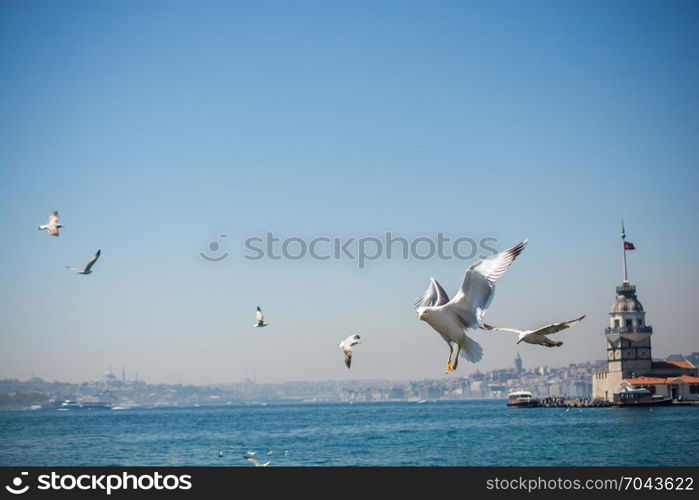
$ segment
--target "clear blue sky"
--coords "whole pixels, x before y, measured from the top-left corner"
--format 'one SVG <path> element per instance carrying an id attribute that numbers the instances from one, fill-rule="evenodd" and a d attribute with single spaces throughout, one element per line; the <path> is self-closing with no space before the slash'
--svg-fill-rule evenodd
<path id="1" fill-rule="evenodd" d="M 257 381 L 441 377 L 448 350 L 436 332 L 417 319 L 411 305 L 433 275 L 453 295 L 469 262 L 377 260 L 362 271 L 351 261 L 245 261 L 242 239 L 272 231 L 281 236 L 381 236 L 385 231 L 411 238 L 443 231 L 451 236 L 496 237 L 502 249 L 528 236 L 529 247 L 502 279 L 487 318 L 490 322 L 525 328 L 588 314 L 585 324 L 560 334 L 564 346 L 555 350 L 515 344 L 512 337 L 475 332 L 486 353 L 480 365 L 461 365 L 457 374 L 509 366 L 518 351 L 526 367 L 603 359 L 606 347 L 602 334 L 621 273 L 619 222 L 622 217 L 638 250 L 629 254 L 630 273 L 656 333 L 652 339 L 654 356 L 699 350 L 694 300 L 699 294 L 696 258 L 699 166 L 699 4 L 691 1 L 418 1 L 207 1 L 6 1 L 0 5 L 0 377 L 94 380 L 110 366 L 153 382 L 207 383 L 236 381 L 256 369 Z M 230 234 L 223 247 L 233 255 L 219 264 L 205 263 L 197 254 L 219 233 Z M 337 343 L 352 332 L 364 339 L 348 372 Z M 57 239 L 35 229 L 56 208 L 66 227 Z M 74 276 L 64 265 L 82 265 L 100 247 L 103 253 L 92 276 Z M 271 328 L 251 329 L 257 304 L 264 307 Z"/>

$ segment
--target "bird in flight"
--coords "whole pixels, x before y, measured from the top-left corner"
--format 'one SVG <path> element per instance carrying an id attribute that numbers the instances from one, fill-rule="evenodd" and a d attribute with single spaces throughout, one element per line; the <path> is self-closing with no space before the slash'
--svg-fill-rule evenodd
<path id="1" fill-rule="evenodd" d="M 343 350 L 345 357 L 345 363 L 348 369 L 349 369 L 351 365 L 352 355 L 352 349 L 355 345 L 360 344 L 360 335 L 350 335 L 339 344 L 339 347 Z"/>
<path id="2" fill-rule="evenodd" d="M 547 337 L 547 335 L 553 334 L 579 323 L 585 318 L 585 315 L 573 320 L 550 324 L 535 330 L 522 330 L 511 328 L 495 327 L 484 323 L 481 328 L 485 330 L 496 331 L 507 331 L 519 334 L 518 335 L 517 345 L 522 342 L 541 345 L 547 347 L 556 347 L 561 346 L 563 342 L 553 340 Z"/>
<path id="3" fill-rule="evenodd" d="M 450 351 L 445 373 L 455 370 L 458 366 L 459 354 L 474 363 L 481 361 L 483 349 L 475 340 L 466 335 L 466 330 L 479 328 L 482 324 L 484 316 L 493 299 L 496 283 L 520 253 L 525 249 L 526 239 L 513 247 L 474 263 L 466 272 L 461 287 L 451 301 L 443 288 L 434 278 L 430 278 L 430 284 L 421 297 L 414 301 L 419 320 L 426 322 L 441 335 L 449 347 Z M 452 364 L 453 344 L 459 346 Z"/>
<path id="4" fill-rule="evenodd" d="M 257 323 L 252 326 L 257 327 L 259 328 L 268 326 L 269 324 L 265 323 L 264 320 L 264 315 L 260 307 L 258 306 L 256 310 L 256 315 Z"/>
<path id="5" fill-rule="evenodd" d="M 39 230 L 47 230 L 49 234 L 55 236 L 59 236 L 59 229 L 65 226 L 58 224 L 59 216 L 57 211 L 53 211 L 49 216 L 47 223 L 44 225 L 40 225 L 36 228 Z"/>
<path id="6" fill-rule="evenodd" d="M 78 274 L 87 275 L 92 273 L 92 267 L 99 258 L 102 250 L 98 250 L 85 267 L 84 269 L 69 266 L 65 266 Z"/>
<path id="7" fill-rule="evenodd" d="M 268 461 L 264 463 L 261 462 L 256 458 L 252 456 L 247 455 L 243 455 L 243 458 L 248 461 L 255 465 L 257 467 L 264 467 L 269 466 L 271 462 L 269 461 Z"/>

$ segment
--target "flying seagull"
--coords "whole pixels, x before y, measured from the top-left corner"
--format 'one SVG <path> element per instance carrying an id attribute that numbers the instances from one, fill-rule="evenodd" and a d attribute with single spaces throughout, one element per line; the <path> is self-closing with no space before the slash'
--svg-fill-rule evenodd
<path id="1" fill-rule="evenodd" d="M 264 320 L 264 316 L 262 311 L 260 307 L 258 306 L 256 310 L 256 315 L 257 323 L 252 326 L 257 327 L 265 327 L 269 325 L 270 324 L 265 323 Z"/>
<path id="2" fill-rule="evenodd" d="M 84 269 L 69 266 L 65 266 L 78 274 L 88 275 L 92 273 L 91 269 L 100 256 L 102 250 L 98 250 L 96 253 L 88 263 Z"/>
<path id="3" fill-rule="evenodd" d="M 495 327 L 484 323 L 481 328 L 486 330 L 497 331 L 507 331 L 519 334 L 517 344 L 523 341 L 532 344 L 537 344 L 549 347 L 561 346 L 563 342 L 552 340 L 546 336 L 568 328 L 582 321 L 585 317 L 585 315 L 573 320 L 550 324 L 535 330 L 520 330 L 512 328 L 507 328 Z"/>
<path id="4" fill-rule="evenodd" d="M 58 223 L 59 217 L 57 211 L 53 211 L 49 216 L 47 223 L 44 225 L 40 225 L 36 228 L 39 230 L 47 230 L 49 234 L 55 236 L 59 236 L 59 228 L 65 227 L 63 225 Z"/>
<path id="5" fill-rule="evenodd" d="M 264 467 L 269 466 L 271 462 L 268 461 L 264 463 L 260 462 L 257 458 L 253 457 L 254 456 L 243 455 L 243 458 L 248 461 L 252 463 L 257 467 Z"/>
<path id="6" fill-rule="evenodd" d="M 224 456 L 224 452 L 223 451 L 219 451 L 218 453 L 218 457 L 222 457 Z"/>
<path id="7" fill-rule="evenodd" d="M 437 331 L 448 344 L 450 351 L 445 373 L 455 370 L 458 365 L 459 354 L 475 364 L 482 358 L 482 346 L 465 334 L 466 330 L 479 328 L 494 296 L 495 284 L 516 258 L 523 250 L 528 241 L 526 239 L 511 248 L 474 263 L 466 272 L 461 287 L 451 301 L 444 290 L 434 278 L 430 278 L 430 284 L 421 297 L 414 301 L 419 320 L 425 321 Z M 459 346 L 452 365 L 453 343 Z"/>
<path id="8" fill-rule="evenodd" d="M 352 349 L 355 345 L 360 344 L 360 335 L 350 335 L 340 343 L 339 346 L 343 351 L 345 355 L 345 363 L 348 369 L 349 369 L 351 365 L 352 355 Z"/>

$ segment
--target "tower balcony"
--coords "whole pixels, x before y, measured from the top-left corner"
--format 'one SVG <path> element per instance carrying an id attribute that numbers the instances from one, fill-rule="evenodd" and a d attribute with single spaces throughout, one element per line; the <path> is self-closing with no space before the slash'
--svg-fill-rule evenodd
<path id="1" fill-rule="evenodd" d="M 617 295 L 626 296 L 635 296 L 636 292 L 636 286 L 634 285 L 630 285 L 627 281 L 620 286 L 617 286 L 616 289 Z"/>
<path id="2" fill-rule="evenodd" d="M 653 330 L 652 326 L 646 325 L 642 326 L 622 327 L 609 327 L 605 328 L 605 335 L 616 334 L 652 334 Z"/>
<path id="3" fill-rule="evenodd" d="M 643 325 L 645 326 L 621 327 L 609 327 L 605 329 L 605 334 L 608 341 L 615 341 L 622 337 L 633 342 L 637 342 L 649 338 L 653 332 L 652 326 Z"/>

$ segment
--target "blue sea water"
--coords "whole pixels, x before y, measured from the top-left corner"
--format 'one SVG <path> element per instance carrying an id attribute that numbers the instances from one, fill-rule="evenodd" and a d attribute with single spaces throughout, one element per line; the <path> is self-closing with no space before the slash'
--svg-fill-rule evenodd
<path id="1" fill-rule="evenodd" d="M 652 409 L 591 408 L 566 410 L 561 408 L 507 409 L 504 401 L 440 401 L 421 404 L 406 402 L 307 404 L 281 404 L 184 408 L 137 408 L 126 410 L 0 411 L 0 465 L 57 466 L 251 466 L 241 456 L 248 451 L 256 451 L 261 460 L 280 466 L 672 466 L 699 465 L 699 407 L 661 407 Z"/>

